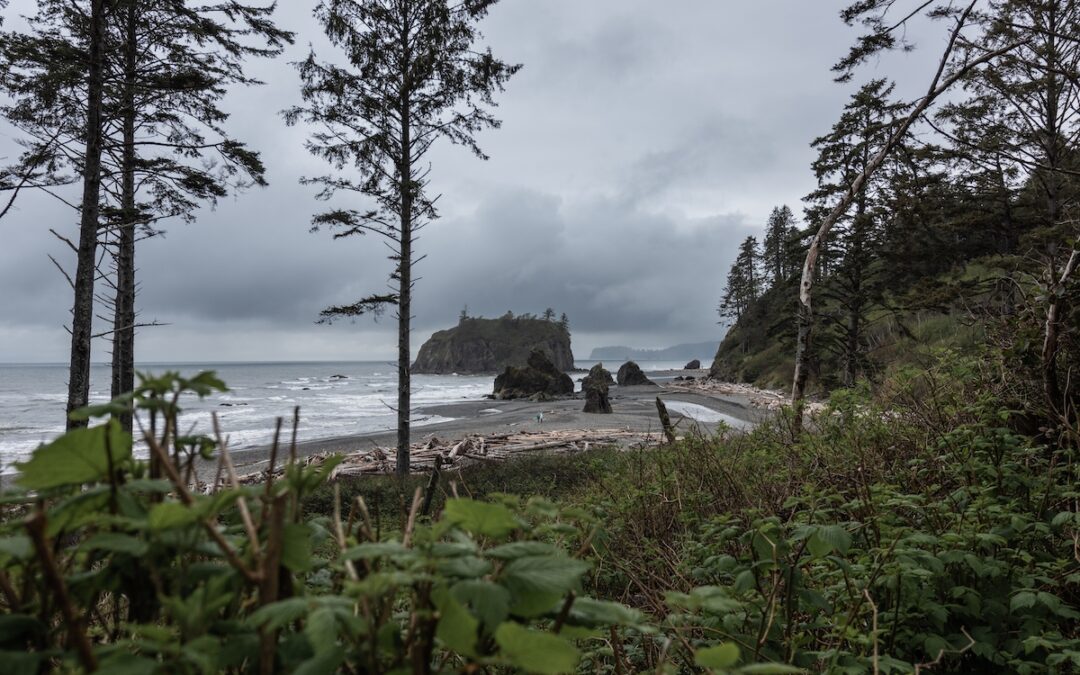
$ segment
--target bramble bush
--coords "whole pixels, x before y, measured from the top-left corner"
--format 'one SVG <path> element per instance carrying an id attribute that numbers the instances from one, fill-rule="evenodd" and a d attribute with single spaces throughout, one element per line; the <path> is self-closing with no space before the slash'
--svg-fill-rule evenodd
<path id="1" fill-rule="evenodd" d="M 783 415 L 744 436 L 692 439 L 675 448 L 631 454 L 586 500 L 601 509 L 608 527 L 594 591 L 666 616 L 659 635 L 676 637 L 665 657 L 689 665 L 703 650 L 739 650 L 747 660 L 785 663 L 818 673 L 984 672 L 1059 673 L 1080 671 L 1080 523 L 1075 448 L 1041 444 L 1013 430 L 1013 411 L 1005 410 L 971 365 L 949 357 L 929 369 L 896 373 L 884 397 L 874 401 L 864 392 L 840 391 L 814 422 L 812 432 L 794 438 Z M 659 650 L 647 634 L 638 669 L 645 669 Z"/>
<path id="2" fill-rule="evenodd" d="M 1080 521 L 1075 448 L 1019 433 L 1024 425 L 974 363 L 946 355 L 930 368 L 897 372 L 872 395 L 866 389 L 839 392 L 803 432 L 785 412 L 747 434 L 691 435 L 673 446 L 538 460 L 545 497 L 494 493 L 517 482 L 524 464 L 444 472 L 434 518 L 426 516 L 425 496 L 405 485 L 372 477 L 375 492 L 327 482 L 334 462 L 310 467 L 296 461 L 292 448 L 278 448 L 284 468 L 256 485 L 239 484 L 219 435 L 186 435 L 176 425 L 184 396 L 205 396 L 225 386 L 211 375 L 146 377 L 133 395 L 78 413 L 99 425 L 69 433 L 34 452 L 0 507 L 0 671 L 20 673 L 95 671 L 118 673 L 712 672 L 743 673 L 1077 672 L 1080 668 Z M 135 458 L 132 439 L 109 416 L 133 409 L 148 459 Z M 224 479 L 207 488 L 197 480 L 216 457 Z M 471 484 L 488 500 L 459 499 L 454 488 Z M 387 513 L 381 522 L 362 494 L 375 494 Z"/>
<path id="3" fill-rule="evenodd" d="M 511 496 L 489 502 L 450 498 L 436 520 L 421 516 L 421 492 L 414 494 L 405 526 L 389 538 L 376 537 L 365 501 L 333 502 L 332 513 L 306 518 L 304 501 L 325 484 L 335 462 L 309 467 L 295 461 L 291 449 L 282 474 L 255 486 L 238 483 L 220 435 L 185 435 L 176 424 L 184 396 L 205 396 L 225 388 L 211 373 L 187 379 L 171 372 L 161 377 L 144 377 L 134 394 L 76 413 L 87 420 L 133 411 L 150 459 L 136 459 L 132 437 L 114 420 L 71 432 L 40 448 L 19 468 L 18 489 L 5 493 L 0 531 L 0 663 L 4 672 L 205 673 L 294 673 L 569 672 L 607 662 L 631 636 L 658 632 L 643 612 L 581 592 L 592 567 L 587 558 L 600 525 L 591 511 Z M 197 462 L 216 457 L 228 479 L 224 487 L 197 490 Z M 701 658 L 725 672 L 738 672 L 739 651 L 725 646 L 722 655 L 703 649 Z"/>

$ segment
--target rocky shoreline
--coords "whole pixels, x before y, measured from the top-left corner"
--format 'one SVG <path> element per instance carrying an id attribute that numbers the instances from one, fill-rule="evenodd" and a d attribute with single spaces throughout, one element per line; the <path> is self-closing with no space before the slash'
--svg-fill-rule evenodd
<path id="1" fill-rule="evenodd" d="M 704 375 L 699 371 L 665 371 L 651 374 L 656 381 L 655 385 L 611 387 L 609 394 L 612 414 L 583 413 L 584 395 L 579 393 L 574 396 L 547 401 L 533 401 L 526 399 L 468 401 L 427 407 L 417 411 L 417 415 L 439 415 L 452 421 L 413 430 L 413 442 L 421 445 L 435 439 L 452 444 L 470 437 L 485 437 L 518 432 L 545 433 L 575 431 L 621 430 L 637 437 L 662 434 L 655 403 L 658 396 L 672 408 L 672 417 L 680 436 L 694 427 L 705 433 L 713 433 L 723 424 L 730 428 L 747 430 L 773 413 L 770 408 L 757 404 L 761 397 L 750 388 L 725 390 L 719 386 L 694 389 L 673 378 Z M 395 444 L 396 431 L 389 431 L 353 436 L 302 441 L 298 445 L 297 456 L 303 459 L 314 455 L 344 454 L 352 456 L 383 452 Z M 239 473 L 252 473 L 265 470 L 269 462 L 270 447 L 234 451 L 231 455 Z M 200 468 L 200 475 L 210 477 L 215 466 L 208 464 Z M 680 410 L 693 411 L 689 415 Z"/>

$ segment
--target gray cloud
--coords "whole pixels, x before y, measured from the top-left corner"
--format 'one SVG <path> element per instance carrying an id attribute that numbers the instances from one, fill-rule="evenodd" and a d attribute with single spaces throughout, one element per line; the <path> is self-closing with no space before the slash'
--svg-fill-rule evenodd
<path id="1" fill-rule="evenodd" d="M 466 151 L 445 145 L 433 152 L 433 185 L 444 217 L 423 232 L 416 303 L 416 346 L 431 331 L 451 323 L 466 303 L 474 315 L 540 311 L 549 306 L 570 316 L 579 355 L 607 342 L 651 347 L 720 338 L 714 308 L 739 241 L 760 230 L 771 207 L 784 201 L 793 207 L 812 186 L 810 140 L 828 129 L 850 90 L 832 83 L 829 68 L 853 36 L 835 17 L 843 1 L 764 0 L 748 3 L 689 0 L 669 4 L 642 0 L 505 0 L 493 9 L 484 33 L 497 55 L 526 65 L 499 101 L 504 127 L 479 139 L 492 161 L 478 162 Z M 334 57 L 309 16 L 312 3 L 288 2 L 279 8 L 280 23 L 298 32 L 298 42 L 282 59 L 251 65 L 266 86 L 233 92 L 229 128 L 264 154 L 272 187 L 242 194 L 199 212 L 193 224 L 170 223 L 167 237 L 142 243 L 139 253 L 142 317 L 172 324 L 141 333 L 138 355 L 143 360 L 390 358 L 394 351 L 392 320 L 314 326 L 320 308 L 384 289 L 391 264 L 381 243 L 372 237 L 337 242 L 308 230 L 309 217 L 323 207 L 297 178 L 330 170 L 303 150 L 304 128 L 286 128 L 276 112 L 298 101 L 298 78 L 287 62 L 304 58 L 311 44 L 323 57 Z M 39 194 L 20 200 L 18 211 L 0 223 L 0 361 L 65 360 L 70 290 L 46 257 L 47 253 L 70 265 L 73 256 L 46 229 L 74 233 L 72 211 Z M 890 73 L 922 74 L 928 54 L 888 62 Z M 0 156 L 13 154 L 12 131 L 0 128 Z M 7 11 L 11 16 L 31 9 L 33 0 L 15 0 Z M 343 196 L 335 206 L 363 206 Z"/>

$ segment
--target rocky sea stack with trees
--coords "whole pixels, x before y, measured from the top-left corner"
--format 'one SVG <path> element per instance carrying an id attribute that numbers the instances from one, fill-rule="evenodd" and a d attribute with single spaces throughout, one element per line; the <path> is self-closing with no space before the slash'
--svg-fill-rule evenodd
<path id="1" fill-rule="evenodd" d="M 544 351 L 559 373 L 575 369 L 568 318 L 564 315 L 557 320 L 553 310 L 549 309 L 542 315 L 524 314 L 516 316 L 510 311 L 495 320 L 469 316 L 463 311 L 457 326 L 437 332 L 422 345 L 413 367 L 414 373 L 441 374 L 493 374 L 501 372 L 508 367 L 522 367 L 526 365 L 532 352 L 538 349 Z"/>

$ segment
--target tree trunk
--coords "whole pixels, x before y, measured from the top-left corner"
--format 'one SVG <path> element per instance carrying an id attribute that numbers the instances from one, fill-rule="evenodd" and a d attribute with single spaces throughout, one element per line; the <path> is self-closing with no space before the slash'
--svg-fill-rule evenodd
<path id="1" fill-rule="evenodd" d="M 412 154 L 411 131 L 411 94 L 408 81 L 409 46 L 408 41 L 408 11 L 403 16 L 404 53 L 406 62 L 400 104 L 401 123 L 400 192 L 401 201 L 399 254 L 398 357 L 398 390 L 396 472 L 398 478 L 403 480 L 409 474 L 410 462 L 411 350 L 410 351 L 413 216 Z"/>
<path id="2" fill-rule="evenodd" d="M 1048 295 L 1053 298 L 1048 309 L 1044 330 L 1044 341 L 1041 353 L 1041 360 L 1044 394 L 1052 414 L 1059 416 L 1065 423 L 1070 423 L 1074 412 L 1071 408 L 1071 392 L 1061 390 L 1057 374 L 1057 360 L 1061 319 L 1065 308 L 1065 287 L 1080 263 L 1080 241 L 1079 239 L 1060 277 L 1051 288 L 1053 292 Z"/>
<path id="3" fill-rule="evenodd" d="M 74 282 L 74 298 L 72 314 L 70 359 L 66 424 L 68 429 L 85 426 L 87 422 L 70 420 L 70 412 L 87 405 L 89 395 L 94 294 L 97 242 L 99 224 L 102 139 L 102 108 L 104 73 L 105 0 L 92 0 L 91 4 L 88 75 L 86 145 L 84 161 L 77 265 Z"/>
<path id="4" fill-rule="evenodd" d="M 134 389 L 135 282 L 135 243 L 138 215 L 136 207 L 135 182 L 135 90 L 137 74 L 137 36 L 136 29 L 137 7 L 135 0 L 130 0 L 127 9 L 127 31 L 125 46 L 123 137 L 121 218 L 116 264 L 116 292 L 114 311 L 111 396 L 115 398 Z M 130 432 L 132 428 L 132 414 L 126 413 L 118 417 L 124 429 Z"/>

